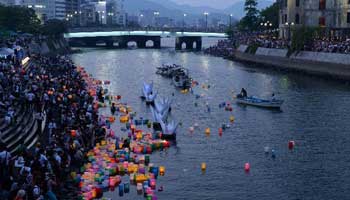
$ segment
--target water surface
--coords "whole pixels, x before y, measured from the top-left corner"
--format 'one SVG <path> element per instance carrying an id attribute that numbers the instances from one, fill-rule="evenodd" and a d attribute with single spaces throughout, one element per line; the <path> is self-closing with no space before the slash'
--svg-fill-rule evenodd
<path id="1" fill-rule="evenodd" d="M 187 52 L 176 52 L 169 48 L 159 50 L 142 49 L 128 50 L 108 50 L 86 49 L 82 53 L 73 55 L 74 62 L 86 68 L 88 72 L 98 79 L 112 81 L 109 90 L 114 94 L 121 94 L 140 116 L 150 117 L 150 110 L 139 98 L 143 81 L 153 81 L 155 88 L 161 96 L 172 97 L 174 102 L 171 118 L 183 123 L 178 132 L 177 145 L 166 152 L 156 152 L 151 157 L 152 162 L 166 167 L 166 174 L 158 180 L 156 184 L 164 186 L 164 191 L 157 193 L 159 199 L 189 199 L 193 200 L 214 199 L 253 199 L 266 200 L 279 199 L 283 200 L 304 199 L 350 199 L 350 141 L 349 137 L 350 123 L 350 93 L 349 86 L 339 83 L 293 73 L 278 72 L 267 69 L 251 68 L 238 63 L 197 53 Z M 155 74 L 156 68 L 163 63 L 178 63 L 188 68 L 193 78 L 201 84 L 211 85 L 210 89 L 195 88 L 193 93 L 205 96 L 197 101 L 193 94 L 182 94 L 171 85 L 171 81 Z M 232 98 L 232 93 L 238 93 L 242 87 L 246 88 L 249 94 L 267 98 L 273 93 L 286 101 L 281 112 L 251 107 L 237 106 Z M 235 117 L 235 123 L 219 137 L 218 130 L 222 123 L 228 123 L 231 115 Z M 218 107 L 219 103 L 228 101 L 233 102 L 233 112 L 228 112 Z M 263 153 L 265 145 L 277 151 L 276 160 Z M 131 194 L 126 195 L 122 199 L 144 199 L 137 195 L 135 187 L 131 187 Z M 201 127 L 191 135 L 187 129 L 197 122 Z M 296 140 L 296 148 L 292 151 L 287 149 L 288 140 Z M 250 162 L 251 170 L 247 175 L 243 169 L 246 162 Z M 206 173 L 202 174 L 200 168 L 202 161 L 207 163 Z M 211 127 L 211 135 L 207 138 L 203 132 L 206 127 Z M 211 112 L 207 112 L 206 104 L 210 104 Z M 199 107 L 193 106 L 196 101 Z M 117 198 L 117 192 L 113 195 Z"/>

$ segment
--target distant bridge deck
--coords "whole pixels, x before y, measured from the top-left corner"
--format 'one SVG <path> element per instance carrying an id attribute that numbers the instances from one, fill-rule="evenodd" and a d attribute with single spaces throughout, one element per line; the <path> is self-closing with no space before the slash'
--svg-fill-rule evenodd
<path id="1" fill-rule="evenodd" d="M 97 37 L 103 37 L 124 36 L 156 36 L 165 38 L 168 37 L 208 37 L 219 38 L 223 38 L 227 37 L 227 34 L 223 33 L 219 33 L 199 32 L 179 32 L 159 31 L 110 31 L 106 32 L 80 32 L 68 33 L 64 34 L 64 37 L 68 39 L 72 38 L 76 38 Z"/>

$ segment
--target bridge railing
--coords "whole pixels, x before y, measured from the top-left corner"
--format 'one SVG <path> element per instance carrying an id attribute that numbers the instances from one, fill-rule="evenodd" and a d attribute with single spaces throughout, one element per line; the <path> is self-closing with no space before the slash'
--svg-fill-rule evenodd
<path id="1" fill-rule="evenodd" d="M 193 28 L 173 27 L 166 28 L 146 27 L 141 28 L 125 27 L 74 27 L 76 28 L 72 28 L 68 29 L 69 33 L 80 32 L 99 32 L 118 31 L 155 31 L 174 32 L 210 32 L 221 33 L 225 33 L 225 30 L 221 29 L 213 28 L 204 29 L 206 28 Z"/>

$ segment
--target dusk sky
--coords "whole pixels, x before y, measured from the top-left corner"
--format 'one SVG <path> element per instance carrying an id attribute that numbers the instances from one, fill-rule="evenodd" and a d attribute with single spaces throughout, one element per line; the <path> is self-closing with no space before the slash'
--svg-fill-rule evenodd
<path id="1" fill-rule="evenodd" d="M 174 2 L 182 4 L 187 4 L 197 6 L 209 6 L 215 8 L 224 8 L 228 7 L 238 1 L 240 0 L 171 0 Z"/>

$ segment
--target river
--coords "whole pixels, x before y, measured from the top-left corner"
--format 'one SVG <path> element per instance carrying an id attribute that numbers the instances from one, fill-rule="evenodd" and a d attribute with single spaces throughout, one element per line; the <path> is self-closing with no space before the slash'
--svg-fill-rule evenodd
<path id="1" fill-rule="evenodd" d="M 109 49 L 84 49 L 83 52 L 72 56 L 75 63 L 84 67 L 97 79 L 112 81 L 109 87 L 110 93 L 122 95 L 123 100 L 127 101 L 140 116 L 150 117 L 150 109 L 139 98 L 143 81 L 154 81 L 154 86 L 161 96 L 171 97 L 174 101 L 171 118 L 183 123 L 178 130 L 177 145 L 166 152 L 155 152 L 151 157 L 151 162 L 166 166 L 166 174 L 157 181 L 158 186 L 163 185 L 165 191 L 157 193 L 159 199 L 189 199 L 193 200 L 214 199 L 251 199 L 268 200 L 279 199 L 283 200 L 306 199 L 350 199 L 350 111 L 350 87 L 342 83 L 294 73 L 281 72 L 249 66 L 220 58 L 192 52 L 176 52 L 171 48 L 165 48 L 160 50 L 144 49 L 113 50 Z M 182 94 L 172 86 L 170 80 L 155 74 L 156 68 L 163 63 L 178 63 L 188 68 L 193 78 L 201 84 L 210 85 L 210 89 L 195 88 L 194 93 L 204 96 L 197 100 L 193 94 Z M 273 93 L 286 101 L 280 111 L 276 111 L 235 105 L 232 93 L 238 93 L 243 86 L 250 94 L 262 97 L 269 97 Z M 235 122 L 219 138 L 218 129 L 222 123 L 228 123 L 231 115 L 235 116 Z M 218 107 L 219 103 L 228 101 L 232 102 L 234 111 L 228 112 Z M 120 199 L 143 199 L 143 196 L 137 196 L 135 187 L 132 187 L 129 194 Z M 275 159 L 263 152 L 266 145 L 277 152 Z M 199 123 L 199 128 L 192 135 L 187 129 L 195 123 Z M 288 149 L 288 140 L 296 141 L 296 147 L 292 150 Z M 244 173 L 244 165 L 248 161 L 251 167 L 250 173 Z M 201 172 L 201 162 L 206 162 L 207 168 L 205 173 Z M 208 138 L 204 133 L 206 127 L 211 127 L 211 134 Z M 211 112 L 207 111 L 206 104 L 210 104 Z M 118 196 L 116 193 L 109 196 Z"/>

